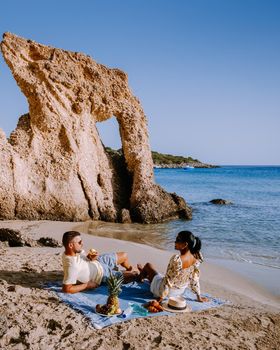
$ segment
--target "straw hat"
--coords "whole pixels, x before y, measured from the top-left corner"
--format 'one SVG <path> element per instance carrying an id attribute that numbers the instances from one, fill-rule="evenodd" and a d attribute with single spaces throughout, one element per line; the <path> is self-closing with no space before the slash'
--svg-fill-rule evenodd
<path id="1" fill-rule="evenodd" d="M 167 302 L 162 303 L 162 306 L 164 310 L 171 312 L 180 313 L 189 312 L 191 311 L 191 307 L 188 305 L 187 304 L 185 298 L 181 296 L 177 296 L 179 297 L 170 297 Z"/>

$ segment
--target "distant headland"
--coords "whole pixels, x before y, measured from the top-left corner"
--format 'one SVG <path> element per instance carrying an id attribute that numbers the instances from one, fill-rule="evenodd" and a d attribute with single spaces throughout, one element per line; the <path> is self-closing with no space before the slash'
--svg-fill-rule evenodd
<path id="1" fill-rule="evenodd" d="M 202 162 L 197 159 L 193 159 L 192 157 L 174 156 L 176 155 L 165 154 L 153 151 L 152 152 L 152 156 L 155 168 L 217 168 L 220 166 L 208 164 Z"/>
<path id="2" fill-rule="evenodd" d="M 152 157 L 154 165 L 154 168 L 217 168 L 220 166 L 208 164 L 202 162 L 197 159 L 193 159 L 192 157 L 186 157 L 167 154 L 160 153 L 155 151 L 152 151 Z M 105 147 L 105 148 L 108 153 L 120 156 L 122 155 L 122 149 L 115 150 L 109 147 Z"/>

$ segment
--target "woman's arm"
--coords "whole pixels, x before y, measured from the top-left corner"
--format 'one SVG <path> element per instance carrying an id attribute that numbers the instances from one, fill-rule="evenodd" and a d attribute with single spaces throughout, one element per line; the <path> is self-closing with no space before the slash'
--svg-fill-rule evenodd
<path id="1" fill-rule="evenodd" d="M 198 264 L 194 266 L 194 270 L 190 277 L 190 287 L 194 294 L 196 294 L 198 303 L 199 302 L 207 302 L 208 300 L 209 299 L 205 297 L 201 297 L 200 292 L 200 281 L 199 283 L 200 271 L 198 265 Z"/>
<path id="2" fill-rule="evenodd" d="M 163 281 L 162 292 L 160 296 L 161 300 L 165 298 L 168 294 L 169 293 L 169 289 L 172 288 L 173 282 L 176 278 L 180 272 L 181 268 L 181 260 L 179 255 L 173 255 L 170 260 L 166 271 L 165 276 Z"/>

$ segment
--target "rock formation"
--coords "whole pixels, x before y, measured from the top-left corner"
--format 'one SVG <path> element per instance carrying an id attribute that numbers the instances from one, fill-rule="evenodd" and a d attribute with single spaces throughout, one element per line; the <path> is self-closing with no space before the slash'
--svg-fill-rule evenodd
<path id="1" fill-rule="evenodd" d="M 219 199 L 214 199 L 209 202 L 216 205 L 228 205 L 233 204 L 232 202 L 224 199 L 218 198 Z"/>
<path id="2" fill-rule="evenodd" d="M 0 228 L 0 242 L 5 243 L 6 243 L 6 246 L 15 247 L 21 247 L 25 246 L 32 247 L 44 246 L 51 247 L 62 247 L 62 244 L 56 240 L 52 238 L 48 237 L 41 237 L 40 239 L 36 240 L 32 238 L 27 234 L 18 230 L 14 230 L 9 228 Z"/>
<path id="3" fill-rule="evenodd" d="M 191 218 L 191 210 L 182 198 L 166 192 L 154 183 L 153 165 L 149 143 L 146 118 L 139 101 L 132 94 L 128 86 L 128 76 L 118 69 L 110 69 L 96 62 L 86 55 L 42 45 L 30 40 L 26 40 L 9 33 L 5 33 L 1 45 L 3 56 L 21 90 L 27 98 L 30 112 L 20 117 L 17 127 L 11 134 L 8 140 L 0 129 L 0 219 L 34 219 L 81 221 L 89 219 L 111 221 L 132 221 L 148 223 L 157 222 L 176 217 Z M 106 152 L 96 128 L 96 122 L 101 122 L 113 116 L 118 120 L 124 159 L 115 159 Z"/>

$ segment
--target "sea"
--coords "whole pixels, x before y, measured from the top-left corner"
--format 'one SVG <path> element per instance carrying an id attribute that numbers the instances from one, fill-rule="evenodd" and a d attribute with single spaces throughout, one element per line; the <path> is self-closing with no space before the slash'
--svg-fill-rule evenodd
<path id="1" fill-rule="evenodd" d="M 218 168 L 204 169 L 195 168 L 177 169 L 155 169 L 155 181 L 169 192 L 174 192 L 183 197 L 193 210 L 193 217 L 191 221 L 181 220 L 173 220 L 165 223 L 148 225 L 132 224 L 115 224 L 95 222 L 88 229 L 89 234 L 93 231 L 95 235 L 107 236 L 146 244 L 158 248 L 172 250 L 174 246 L 174 240 L 178 232 L 182 230 L 189 230 L 202 240 L 202 251 L 205 257 L 245 262 L 249 264 L 263 265 L 275 269 L 280 269 L 280 166 L 223 166 Z M 217 197 L 233 203 L 229 205 L 216 205 L 209 202 Z"/>
<path id="2" fill-rule="evenodd" d="M 280 167 L 272 166 L 224 166 L 219 168 L 207 169 L 155 169 L 156 182 L 169 192 L 175 192 L 184 198 L 193 209 L 193 218 L 190 222 L 176 221 L 168 223 L 168 246 L 179 230 L 184 229 L 190 230 L 201 238 L 205 254 L 210 257 L 238 260 L 254 264 L 259 264 L 279 269 L 280 265 Z M 220 198 L 233 202 L 229 205 L 213 205 L 210 200 Z"/>

